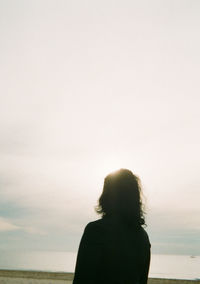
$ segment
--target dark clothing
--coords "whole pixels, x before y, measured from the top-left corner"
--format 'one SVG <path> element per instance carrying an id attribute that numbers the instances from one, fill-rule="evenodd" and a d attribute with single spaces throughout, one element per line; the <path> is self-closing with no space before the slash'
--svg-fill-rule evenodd
<path id="1" fill-rule="evenodd" d="M 105 217 L 101 219 L 88 224 L 85 229 L 80 244 L 77 259 L 73 284 L 146 284 L 147 282 L 150 260 L 150 244 L 148 236 L 146 232 L 142 227 L 132 228 L 112 218 Z"/>

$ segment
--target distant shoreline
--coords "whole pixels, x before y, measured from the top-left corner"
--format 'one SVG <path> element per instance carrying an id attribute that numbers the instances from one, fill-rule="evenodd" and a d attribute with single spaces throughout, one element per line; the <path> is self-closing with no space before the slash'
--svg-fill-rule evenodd
<path id="1" fill-rule="evenodd" d="M 62 282 L 67 280 L 68 281 L 64 283 L 72 283 L 74 273 L 60 272 L 46 272 L 42 271 L 12 270 L 0 269 L 0 282 L 1 284 L 1 279 L 7 279 L 8 283 L 14 283 L 14 278 L 18 278 L 18 283 L 21 283 L 26 284 L 26 279 L 33 279 L 36 281 L 33 283 L 40 283 L 38 282 L 40 279 L 43 284 L 45 280 L 58 280 L 58 283 L 62 283 Z M 148 283 L 151 284 L 189 284 L 193 283 L 200 284 L 200 279 L 198 280 L 176 279 L 156 278 L 149 278 Z"/>

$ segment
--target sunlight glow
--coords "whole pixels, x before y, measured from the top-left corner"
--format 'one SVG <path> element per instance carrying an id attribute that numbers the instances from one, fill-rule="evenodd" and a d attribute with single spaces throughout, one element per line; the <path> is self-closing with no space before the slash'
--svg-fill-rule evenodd
<path id="1" fill-rule="evenodd" d="M 122 168 L 129 168 L 128 165 L 128 163 L 119 157 L 110 157 L 103 159 L 99 164 L 97 170 L 98 170 L 98 174 L 100 177 L 104 179 L 107 175 L 118 170 Z"/>

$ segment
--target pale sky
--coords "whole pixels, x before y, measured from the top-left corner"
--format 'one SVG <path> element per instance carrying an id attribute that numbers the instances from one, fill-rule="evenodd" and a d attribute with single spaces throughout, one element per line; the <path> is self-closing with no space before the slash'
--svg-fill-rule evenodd
<path id="1" fill-rule="evenodd" d="M 147 228 L 152 245 L 152 253 L 200 254 L 200 203 L 200 152 L 199 115 L 200 99 L 200 2 L 196 0 L 146 0 L 142 1 L 80 0 L 0 0 L 0 170 L 0 249 L 76 251 L 84 228 L 87 223 L 100 217 L 95 214 L 94 207 L 101 192 L 104 178 L 109 172 L 122 168 L 128 168 L 141 178 L 144 194 L 146 196 Z"/>

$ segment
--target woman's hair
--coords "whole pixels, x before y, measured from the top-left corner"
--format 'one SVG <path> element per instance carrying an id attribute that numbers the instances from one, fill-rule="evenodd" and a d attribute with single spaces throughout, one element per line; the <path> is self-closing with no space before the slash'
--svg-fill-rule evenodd
<path id="1" fill-rule="evenodd" d="M 104 182 L 103 191 L 98 201 L 98 205 L 96 207 L 96 212 L 104 217 L 110 217 L 108 216 L 116 217 L 122 220 L 126 223 L 131 225 L 138 226 L 145 225 L 145 220 L 143 207 L 141 195 L 142 195 L 140 179 L 130 171 L 126 169 L 121 169 L 117 171 L 106 176 Z"/>

